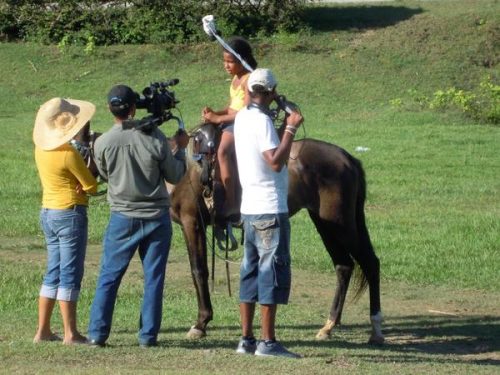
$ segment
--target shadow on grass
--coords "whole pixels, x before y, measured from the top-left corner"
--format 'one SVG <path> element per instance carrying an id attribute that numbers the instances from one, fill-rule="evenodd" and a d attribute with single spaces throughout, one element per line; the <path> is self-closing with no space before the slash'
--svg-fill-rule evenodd
<path id="1" fill-rule="evenodd" d="M 353 30 L 375 29 L 390 26 L 409 19 L 415 15 L 423 12 L 422 8 L 411 8 L 399 6 L 361 6 L 315 7 L 310 7 L 305 10 L 305 20 L 307 25 L 312 29 L 318 31 Z"/>
<path id="2" fill-rule="evenodd" d="M 313 338 L 320 325 L 281 325 L 277 327 L 278 332 L 283 329 L 297 331 L 304 331 L 297 336 L 304 337 L 310 335 L 311 339 L 283 340 L 284 344 L 292 350 L 297 347 L 308 347 L 318 349 L 325 349 L 325 353 L 316 357 L 332 357 L 326 349 L 352 349 L 350 356 L 357 357 L 364 360 L 378 362 L 419 362 L 423 360 L 438 363 L 463 363 L 483 365 L 500 365 L 500 359 L 497 353 L 500 351 L 500 316 L 447 317 L 424 315 L 411 315 L 391 318 L 387 317 L 383 331 L 386 337 L 385 345 L 375 346 L 367 343 L 370 328 L 370 324 L 361 324 L 343 325 L 340 330 L 334 330 L 332 338 L 326 341 L 317 341 Z M 236 325 L 229 326 L 214 326 L 209 328 L 207 337 L 201 340 L 189 340 L 181 339 L 164 341 L 159 345 L 167 347 L 178 346 L 188 349 L 208 350 L 234 349 L 240 334 L 240 327 Z M 166 334 L 187 332 L 187 328 L 172 327 L 161 331 Z M 210 337 L 211 332 L 223 331 L 228 332 L 228 338 Z M 259 331 L 257 325 L 254 330 Z"/>

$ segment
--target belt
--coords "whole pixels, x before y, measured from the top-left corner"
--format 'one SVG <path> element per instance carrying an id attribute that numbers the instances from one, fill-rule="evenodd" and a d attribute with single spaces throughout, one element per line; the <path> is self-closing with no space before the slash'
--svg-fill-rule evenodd
<path id="1" fill-rule="evenodd" d="M 42 207 L 42 209 L 47 210 L 61 210 L 59 211 L 68 210 L 77 211 L 83 209 L 87 209 L 87 206 L 85 205 L 74 205 L 67 208 L 61 209 L 50 208 Z"/>

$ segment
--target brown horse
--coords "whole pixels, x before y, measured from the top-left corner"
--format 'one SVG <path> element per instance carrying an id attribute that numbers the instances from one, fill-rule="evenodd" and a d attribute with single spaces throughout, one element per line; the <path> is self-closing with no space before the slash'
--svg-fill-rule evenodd
<path id="1" fill-rule="evenodd" d="M 355 273 L 359 278 L 358 296 L 368 285 L 370 301 L 370 317 L 372 328 L 369 343 L 382 343 L 384 339 L 381 329 L 382 319 L 380 301 L 379 278 L 379 261 L 373 249 L 365 222 L 364 206 L 366 195 L 366 185 L 364 173 L 360 161 L 338 146 L 313 139 L 302 139 L 294 142 L 288 164 L 289 180 L 288 204 L 290 217 L 303 208 L 307 209 L 312 220 L 333 262 L 337 276 L 337 285 L 328 320 L 316 335 L 317 339 L 325 339 L 329 337 L 334 326 L 339 325 L 349 284 L 355 263 L 359 264 L 362 272 Z M 213 150 L 205 150 L 205 163 L 191 163 L 185 176 L 174 188 L 171 195 L 171 215 L 174 221 L 181 224 L 187 247 L 193 280 L 198 300 L 198 317 L 196 322 L 188 333 L 189 338 L 198 338 L 205 336 L 207 326 L 214 316 L 209 291 L 207 255 L 207 236 L 206 229 L 210 222 L 210 214 L 205 201 L 207 168 L 213 168 L 214 157 L 213 153 L 217 142 L 213 138 L 210 144 Z M 200 128 L 205 137 L 210 137 L 215 132 L 212 125 L 208 124 Z"/>

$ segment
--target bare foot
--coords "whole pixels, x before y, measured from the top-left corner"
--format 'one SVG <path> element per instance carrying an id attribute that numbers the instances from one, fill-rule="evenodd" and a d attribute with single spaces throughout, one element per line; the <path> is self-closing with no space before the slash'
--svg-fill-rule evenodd
<path id="1" fill-rule="evenodd" d="M 87 338 L 84 336 L 78 333 L 69 338 L 65 338 L 63 342 L 64 345 L 72 345 L 87 344 L 88 342 Z"/>
<path id="2" fill-rule="evenodd" d="M 37 333 L 34 338 L 33 341 L 35 344 L 43 342 L 62 341 L 62 338 L 56 334 L 54 333 L 44 334 L 46 335 L 39 334 Z"/>

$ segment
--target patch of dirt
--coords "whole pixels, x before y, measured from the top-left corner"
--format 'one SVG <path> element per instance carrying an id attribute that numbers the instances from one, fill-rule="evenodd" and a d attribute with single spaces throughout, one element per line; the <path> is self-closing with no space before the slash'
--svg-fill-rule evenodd
<path id="1" fill-rule="evenodd" d="M 448 361 L 450 357 L 463 363 L 500 365 L 500 311 L 498 305 L 500 293 L 481 290 L 451 288 L 432 285 L 421 285 L 381 280 L 382 308 L 384 316 L 383 330 L 387 342 L 380 348 L 384 354 L 382 361 L 390 359 L 394 353 L 416 361 L 427 360 L 438 357 Z M 327 319 L 336 284 L 335 272 L 319 273 L 293 267 L 291 300 L 287 311 L 303 320 L 304 326 L 313 336 Z M 364 294 L 357 303 L 352 302 L 353 289 L 346 300 L 343 316 L 343 326 L 335 328 L 330 342 L 355 347 L 365 344 L 370 331 L 368 293 Z M 4 238 L 0 240 L 0 264 L 17 263 L 37 263 L 42 271 L 46 256 L 42 238 L 11 239 Z M 167 285 L 170 290 L 191 289 L 194 300 L 195 296 L 187 255 L 185 249 L 173 248 L 171 252 L 167 272 Z M 227 285 L 225 263 L 218 257 L 216 261 L 215 284 L 216 290 L 212 296 L 217 316 L 220 303 L 227 299 Z M 87 253 L 85 278 L 94 282 L 97 277 L 101 245 L 89 245 Z M 121 288 L 139 288 L 142 284 L 142 269 L 138 255 L 132 261 Z M 325 357 L 325 363 L 340 368 L 353 368 L 358 365 L 341 352 L 334 357 Z M 238 294 L 239 268 L 237 264 L 231 264 L 229 268 L 233 298 Z"/>
<path id="2" fill-rule="evenodd" d="M 351 48 L 356 49 L 360 47 L 364 42 L 367 38 L 373 37 L 375 35 L 376 31 L 372 29 L 369 29 L 365 31 L 355 35 L 358 35 L 351 41 L 350 46 Z"/>

